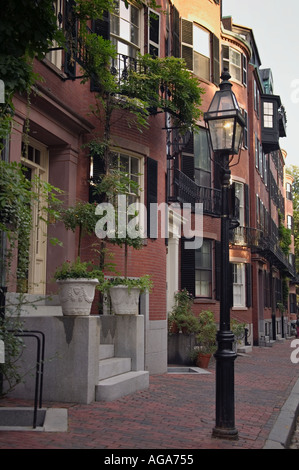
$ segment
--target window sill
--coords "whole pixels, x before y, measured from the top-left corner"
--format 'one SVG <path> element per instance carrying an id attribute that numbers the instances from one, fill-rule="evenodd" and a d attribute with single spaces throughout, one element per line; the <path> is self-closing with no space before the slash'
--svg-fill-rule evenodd
<path id="1" fill-rule="evenodd" d="M 232 307 L 232 311 L 247 311 L 248 309 L 248 307 Z"/>
<path id="2" fill-rule="evenodd" d="M 209 303 L 210 304 L 216 304 L 217 301 L 213 299 L 205 298 L 195 298 L 194 301 L 195 304 Z"/>

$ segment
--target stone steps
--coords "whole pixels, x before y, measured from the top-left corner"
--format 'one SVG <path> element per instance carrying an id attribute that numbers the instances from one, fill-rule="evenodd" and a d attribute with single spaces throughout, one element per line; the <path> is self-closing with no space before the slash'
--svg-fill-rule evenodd
<path id="1" fill-rule="evenodd" d="M 100 345 L 99 362 L 99 382 L 96 386 L 96 392 L 95 397 L 96 401 L 112 401 L 137 391 L 148 388 L 149 384 L 149 373 L 145 371 L 131 371 L 131 358 L 114 357 L 114 346 L 112 345 Z"/>

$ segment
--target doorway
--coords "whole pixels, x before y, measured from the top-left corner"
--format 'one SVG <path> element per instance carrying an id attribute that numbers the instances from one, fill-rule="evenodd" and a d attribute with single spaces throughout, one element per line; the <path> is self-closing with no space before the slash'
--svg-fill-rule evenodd
<path id="1" fill-rule="evenodd" d="M 48 182 L 48 175 L 49 159 L 47 147 L 32 138 L 27 138 L 22 144 L 22 164 L 27 168 L 26 175 L 38 196 L 32 205 L 32 227 L 30 236 L 29 261 L 29 266 L 27 276 L 27 285 L 25 289 L 27 293 L 34 294 L 44 295 L 46 291 L 46 265 L 47 243 L 47 226 L 46 221 L 41 218 L 42 212 L 42 208 L 45 207 L 46 202 L 42 193 L 39 185 L 34 183 L 38 179 L 43 182 Z"/>

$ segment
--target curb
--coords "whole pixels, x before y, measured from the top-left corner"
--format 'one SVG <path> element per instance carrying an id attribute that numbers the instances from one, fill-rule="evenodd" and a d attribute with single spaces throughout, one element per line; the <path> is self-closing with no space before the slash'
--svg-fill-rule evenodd
<path id="1" fill-rule="evenodd" d="M 296 422 L 299 412 L 299 378 L 292 390 L 290 395 L 283 406 L 279 415 L 273 427 L 263 448 L 264 449 L 285 449 L 289 446 L 294 430 L 296 426 Z"/>

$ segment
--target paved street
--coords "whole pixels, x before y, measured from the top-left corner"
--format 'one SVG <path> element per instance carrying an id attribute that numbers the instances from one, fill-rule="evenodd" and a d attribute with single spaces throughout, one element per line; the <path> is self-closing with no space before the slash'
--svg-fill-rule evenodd
<path id="1" fill-rule="evenodd" d="M 211 366 L 209 375 L 183 375 L 167 374 L 150 377 L 150 385 L 148 389 L 109 403 L 98 402 L 87 405 L 56 403 L 42 403 L 46 407 L 60 407 L 68 409 L 68 432 L 0 431 L 0 449 L 186 449 L 263 449 L 286 401 L 292 392 L 299 378 L 299 364 L 293 364 L 290 359 L 291 351 L 291 341 L 287 340 L 266 348 L 254 347 L 252 353 L 237 357 L 235 364 L 236 424 L 240 438 L 236 441 L 219 440 L 211 437 L 211 432 L 215 422 L 215 365 Z M 1 402 L 2 406 L 16 406 L 15 401 L 6 399 Z M 18 401 L 18 405 L 27 405 Z"/>

